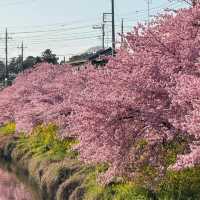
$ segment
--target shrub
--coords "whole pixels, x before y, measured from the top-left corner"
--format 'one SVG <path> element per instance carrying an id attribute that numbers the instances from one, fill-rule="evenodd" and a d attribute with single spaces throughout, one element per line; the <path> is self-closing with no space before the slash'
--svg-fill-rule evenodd
<path id="1" fill-rule="evenodd" d="M 14 134 L 16 130 L 16 126 L 14 122 L 9 122 L 11 123 L 8 123 L 0 127 L 0 136 L 1 134 L 4 135 L 10 135 Z"/>
<path id="2" fill-rule="evenodd" d="M 57 126 L 52 124 L 47 124 L 49 125 L 41 125 L 33 129 L 33 130 L 30 136 L 24 135 L 25 134 L 20 135 L 20 138 L 16 148 L 20 148 L 30 153 L 33 157 L 36 156 L 40 156 L 46 159 L 51 159 L 62 160 L 66 156 L 73 158 L 76 157 L 77 153 L 76 152 L 72 150 L 72 146 L 76 144 L 78 142 L 77 141 L 73 139 L 63 140 L 59 139 L 57 134 L 58 132 L 58 128 Z"/>
<path id="3" fill-rule="evenodd" d="M 97 165 L 94 171 L 94 169 L 90 171 L 89 172 L 84 182 L 84 185 L 86 189 L 86 192 L 84 198 L 86 200 L 91 200 L 95 199 L 102 200 L 125 200 L 123 199 L 130 200 L 150 200 L 150 195 L 148 191 L 141 187 L 137 186 L 137 185 L 130 182 L 122 183 L 114 183 L 104 187 L 103 186 L 98 184 L 96 178 L 97 180 L 99 172 L 105 171 L 107 167 L 105 166 L 107 165 Z"/>

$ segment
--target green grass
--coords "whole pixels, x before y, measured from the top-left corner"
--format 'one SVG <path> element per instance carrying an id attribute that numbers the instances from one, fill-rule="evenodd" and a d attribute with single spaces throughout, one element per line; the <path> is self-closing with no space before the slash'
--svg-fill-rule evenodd
<path id="1" fill-rule="evenodd" d="M 86 180 L 85 184 L 87 189 L 86 191 L 85 200 L 200 200 L 200 169 L 190 169 L 179 172 L 171 172 L 167 171 L 164 177 L 160 176 L 157 168 L 150 165 L 147 163 L 140 167 L 141 176 L 137 177 L 137 179 L 130 182 L 125 181 L 124 183 L 116 184 L 112 184 L 108 186 L 103 187 L 97 183 L 97 175 L 101 172 L 106 171 L 107 167 L 106 165 L 101 166 L 97 166 L 95 171 L 89 174 Z M 186 138 L 180 138 L 182 137 L 174 139 L 176 140 L 167 143 L 160 147 L 160 154 L 162 161 L 163 166 L 167 169 L 170 165 L 176 162 L 177 155 L 184 153 L 184 150 L 187 149 L 188 143 Z M 136 145 L 136 147 L 143 150 L 148 143 L 144 140 L 140 140 Z M 150 188 L 148 187 L 155 188 L 151 191 L 144 188 Z M 158 182 L 153 180 L 158 177 L 159 177 Z"/>
<path id="2" fill-rule="evenodd" d="M 84 200 L 154 200 L 152 199 L 161 200 L 200 200 L 200 167 L 197 167 L 176 172 L 168 171 L 164 177 L 160 181 L 154 192 L 155 198 L 152 198 L 151 193 L 145 187 L 145 182 L 148 181 L 152 186 L 153 182 L 153 179 L 159 175 L 157 169 L 148 165 L 141 166 L 141 182 L 134 183 L 132 182 L 114 183 L 107 186 L 103 186 L 98 183 L 97 178 L 100 173 L 105 172 L 108 168 L 108 164 L 103 164 L 87 168 L 90 170 L 84 170 L 86 177 L 83 184 L 86 189 Z M 25 154 L 29 155 L 33 158 L 36 158 L 42 160 L 57 160 L 61 161 L 66 157 L 74 159 L 77 159 L 77 152 L 73 151 L 72 148 L 78 142 L 74 139 L 61 140 L 58 136 L 58 127 L 52 123 L 47 125 L 41 125 L 35 128 L 30 135 L 21 133 L 16 142 L 16 148 Z M 167 167 L 176 161 L 177 154 L 182 154 L 187 147 L 187 140 L 179 137 L 178 139 L 163 145 L 160 150 L 164 166 Z M 14 134 L 16 128 L 15 123 L 11 122 L 0 127 L 0 135 L 7 136 Z M 144 139 L 137 143 L 137 148 L 145 149 L 147 143 Z"/>
<path id="3" fill-rule="evenodd" d="M 163 158 L 165 159 L 163 159 L 165 166 L 169 167 L 168 166 L 175 163 L 177 158 L 178 153 L 179 154 L 183 154 L 185 149 L 189 148 L 188 147 L 188 143 L 187 138 L 186 138 L 178 137 L 180 138 L 176 138 L 175 140 L 165 144 L 165 145 L 162 146 L 161 152 L 163 152 Z"/>
<path id="4" fill-rule="evenodd" d="M 14 134 L 16 130 L 16 126 L 14 122 L 11 122 L 4 125 L 5 126 L 0 127 L 0 135 L 2 135 L 6 136 Z"/>
<path id="5" fill-rule="evenodd" d="M 100 173 L 105 171 L 109 167 L 105 164 L 101 164 L 103 165 L 98 165 L 90 170 L 84 182 L 84 185 L 86 189 L 86 194 L 85 192 L 84 200 L 149 200 L 148 196 L 148 192 L 144 188 L 140 187 L 135 184 L 131 182 L 119 183 L 114 183 L 107 186 L 103 186 L 98 183 L 97 178 L 99 174 Z"/>
<path id="6" fill-rule="evenodd" d="M 199 200 L 200 198 L 200 167 L 197 167 L 193 168 L 187 169 L 177 172 L 171 172 L 173 171 L 168 172 L 166 177 L 160 185 L 160 190 L 158 194 L 160 200 Z"/>

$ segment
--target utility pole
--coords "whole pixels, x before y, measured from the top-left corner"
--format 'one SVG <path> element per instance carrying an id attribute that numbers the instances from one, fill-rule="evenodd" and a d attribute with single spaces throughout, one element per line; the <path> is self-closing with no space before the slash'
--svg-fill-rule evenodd
<path id="1" fill-rule="evenodd" d="M 24 47 L 24 44 L 22 40 L 21 47 L 16 47 L 19 49 L 21 49 L 21 66 L 23 72 L 24 70 L 23 64 L 24 58 L 24 49 L 28 47 Z"/>
<path id="2" fill-rule="evenodd" d="M 9 77 L 8 66 L 8 39 L 12 39 L 9 37 L 8 36 L 8 32 L 6 27 L 5 38 L 5 75 L 4 79 L 5 77 L 4 81 L 4 85 L 7 86 Z"/>
<path id="3" fill-rule="evenodd" d="M 111 5 L 112 3 L 111 8 L 112 12 L 111 10 L 112 15 L 112 54 L 114 57 L 115 51 L 115 7 L 114 0 L 111 0 Z"/>
<path id="4" fill-rule="evenodd" d="M 102 32 L 102 48 L 104 51 L 105 47 L 105 26 L 104 21 L 101 26 L 97 25 L 93 26 L 93 29 L 100 29 Z"/>
<path id="5" fill-rule="evenodd" d="M 103 13 L 103 17 L 104 31 L 104 41 L 105 39 L 105 35 L 106 35 L 105 31 L 105 27 L 106 23 L 112 23 L 112 18 L 111 20 L 112 13 L 110 12 L 105 12 Z M 108 20 L 107 17 L 110 16 L 110 17 Z M 108 39 L 107 41 L 107 47 L 108 45 Z M 110 35 L 108 33 L 107 31 L 107 35 Z M 104 42 L 105 44 L 105 41 Z"/>
<path id="6" fill-rule="evenodd" d="M 102 48 L 104 51 L 105 47 L 105 24 L 103 22 L 102 27 Z"/>
<path id="7" fill-rule="evenodd" d="M 149 2 L 147 2 L 148 6 L 148 27 L 150 23 L 150 0 L 146 0 Z"/>
<path id="8" fill-rule="evenodd" d="M 7 29 L 6 27 L 5 40 L 5 51 L 6 59 L 5 63 L 6 61 L 5 68 L 5 85 L 7 85 L 8 77 L 8 34 Z"/>
<path id="9" fill-rule="evenodd" d="M 124 19 L 122 17 L 121 24 L 121 47 L 123 47 L 124 37 Z"/>
<path id="10" fill-rule="evenodd" d="M 150 16 L 151 18 L 150 13 L 150 5 L 152 2 L 152 0 L 146 0 L 147 2 L 148 12 L 147 10 L 148 16 L 148 28 L 150 25 Z"/>

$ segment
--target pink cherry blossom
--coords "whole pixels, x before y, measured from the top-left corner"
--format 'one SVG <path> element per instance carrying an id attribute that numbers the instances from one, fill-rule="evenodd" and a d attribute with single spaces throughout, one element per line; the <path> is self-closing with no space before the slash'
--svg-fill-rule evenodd
<path id="1" fill-rule="evenodd" d="M 79 151 L 81 160 L 87 163 L 108 163 L 110 169 L 100 178 L 106 184 L 116 175 L 135 178 L 131 175 L 136 174 L 142 163 L 147 163 L 163 171 L 164 167 L 160 155 L 160 146 L 168 142 L 176 140 L 179 136 L 189 138 L 190 151 L 177 157 L 177 162 L 170 168 L 179 169 L 198 164 L 200 160 L 198 154 L 200 146 L 200 57 L 200 28 L 199 24 L 200 18 L 200 6 L 198 5 L 192 8 L 182 9 L 174 13 L 165 13 L 156 18 L 149 27 L 141 24 L 133 28 L 133 30 L 125 35 L 125 44 L 123 48 L 118 49 L 116 57 L 110 58 L 106 66 L 96 69 L 89 64 L 82 70 L 76 71 L 70 66 L 51 65 L 44 63 L 19 75 L 13 85 L 3 90 L 0 94 L 0 124 L 10 121 L 16 122 L 17 130 L 29 132 L 33 127 L 39 124 L 52 122 L 57 124 L 60 128 L 60 137 L 65 138 L 73 136 L 80 141 L 76 147 Z M 142 140 L 144 144 L 142 148 L 138 145 Z"/>

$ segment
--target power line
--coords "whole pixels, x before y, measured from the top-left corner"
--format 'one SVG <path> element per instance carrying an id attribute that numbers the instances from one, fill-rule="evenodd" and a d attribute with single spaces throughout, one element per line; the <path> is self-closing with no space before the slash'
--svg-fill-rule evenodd
<path id="1" fill-rule="evenodd" d="M 12 35 L 22 34 L 26 34 L 39 33 L 55 32 L 58 31 L 64 31 L 69 30 L 67 31 L 76 30 L 84 29 L 89 27 L 91 27 L 87 25 L 87 26 L 72 27 L 66 28 L 56 29 L 42 30 L 30 31 L 26 31 L 22 32 L 24 31 L 20 32 L 11 32 Z"/>
<path id="2" fill-rule="evenodd" d="M 69 41 L 77 41 L 81 40 L 84 41 L 91 40 L 95 40 L 99 38 L 101 36 L 94 33 L 94 36 L 89 29 L 93 26 L 91 25 L 87 25 L 73 26 L 74 24 L 73 22 L 69 22 L 68 24 L 61 23 L 57 23 L 45 25 L 49 28 L 42 27 L 38 25 L 36 26 L 28 26 L 31 27 L 41 27 L 35 30 L 18 31 L 14 31 L 9 33 L 15 36 L 15 40 L 13 40 L 13 42 L 10 46 L 14 46 L 14 44 L 19 42 L 20 39 L 26 40 L 27 43 L 32 46 L 36 46 L 55 45 L 59 48 L 62 44 L 64 45 Z M 111 26 L 112 36 L 112 44 L 113 50 L 115 47 L 116 41 L 115 35 L 115 31 L 120 29 L 121 25 L 116 25 L 115 22 L 115 11 L 114 0 L 111 0 L 112 6 L 111 5 L 112 15 L 112 22 Z M 164 6 L 162 5 L 159 6 L 151 8 L 149 6 L 148 10 L 141 10 L 131 14 L 137 16 L 142 15 L 146 17 L 146 13 L 148 13 L 148 18 L 150 18 L 150 11 L 157 11 L 160 9 L 164 9 L 160 7 Z M 134 20 L 130 20 L 128 17 L 124 18 L 126 22 L 136 22 Z M 124 26 L 124 22 L 123 24 L 123 30 L 124 32 L 124 28 L 128 28 L 133 26 Z M 170 3 L 169 6 L 177 5 L 177 3 Z M 105 30 L 104 31 L 104 35 L 102 32 L 102 39 L 104 42 L 104 40 Z M 111 39 L 107 38 L 107 41 Z M 103 46 L 104 43 L 103 41 L 102 46 Z M 110 26 L 107 27 L 110 28 Z"/>
<path id="3" fill-rule="evenodd" d="M 30 2 L 29 2 L 26 0 L 22 0 L 20 1 L 10 2 L 2 3 L 0 4 L 1 8 L 3 6 L 4 7 L 18 5 L 16 6 L 20 5 L 30 3 Z M 38 0 L 31 0 L 31 3 L 32 3 L 36 2 Z"/>
<path id="4" fill-rule="evenodd" d="M 172 2 L 174 3 L 163 4 L 159 6 L 155 7 L 149 8 L 149 11 L 152 11 L 157 10 L 155 11 L 163 9 L 169 6 L 173 6 L 181 3 L 179 2 Z M 142 14 L 146 14 L 148 11 L 145 9 L 141 10 L 137 10 L 132 12 L 130 12 L 126 14 L 121 14 L 124 16 L 137 15 L 141 13 Z"/>
<path id="5" fill-rule="evenodd" d="M 136 17 L 139 17 L 144 19 L 140 19 L 141 22 L 142 21 L 144 21 L 148 19 L 148 18 L 146 14 L 141 14 Z M 137 19 L 133 18 L 133 19 L 129 17 L 130 18 L 125 18 L 123 19 L 127 22 L 135 22 L 139 21 L 139 20 Z M 182 4 L 179 3 L 174 4 L 175 8 L 174 6 L 175 9 L 180 8 L 178 7 Z M 166 8 L 161 8 L 164 9 Z M 151 18 L 151 15 L 150 16 Z"/>
<path id="6" fill-rule="evenodd" d="M 48 42 L 59 42 L 59 41 L 64 43 L 66 41 L 83 40 L 88 39 L 97 39 L 102 35 L 97 35 L 99 36 L 95 36 L 91 37 L 92 36 L 84 37 L 80 37 L 65 39 L 64 41 L 62 40 L 57 40 L 57 41 L 54 39 L 50 39 L 46 41 L 44 41 L 45 43 Z M 41 40 L 35 40 L 37 41 L 33 41 L 29 44 L 41 44 Z"/>
<path id="7" fill-rule="evenodd" d="M 69 37 L 65 36 L 59 37 L 49 37 L 43 38 L 37 37 L 39 38 L 32 38 L 31 40 L 27 40 L 32 42 L 34 41 L 38 41 L 42 42 L 49 41 L 58 41 L 60 40 L 64 42 L 64 40 L 71 40 L 83 38 L 83 39 L 85 38 L 89 38 L 101 36 L 102 35 L 100 35 L 96 33 L 94 34 L 90 34 L 80 35 L 76 36 L 75 34 L 73 37 L 73 35 Z M 18 43 L 19 40 L 13 40 L 13 41 Z"/>
<path id="8" fill-rule="evenodd" d="M 55 37 L 60 37 L 64 36 L 62 37 L 69 36 L 86 35 L 93 33 L 98 33 L 95 31 L 93 31 L 89 30 L 91 31 L 79 32 L 71 32 L 73 33 L 65 32 L 59 32 L 49 33 L 48 36 Z M 46 33 L 44 34 L 37 35 L 37 34 L 26 36 L 17 36 L 14 38 L 19 39 L 23 38 L 28 39 L 40 38 L 44 39 L 42 38 L 47 38 L 47 34 Z"/>

